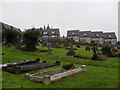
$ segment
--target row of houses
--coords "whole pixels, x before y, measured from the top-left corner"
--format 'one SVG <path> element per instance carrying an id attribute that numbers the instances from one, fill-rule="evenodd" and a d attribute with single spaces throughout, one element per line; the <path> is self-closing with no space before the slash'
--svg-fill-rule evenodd
<path id="1" fill-rule="evenodd" d="M 84 44 L 92 42 L 90 41 L 95 41 L 96 43 L 103 44 L 116 44 L 117 42 L 117 38 L 115 32 L 107 32 L 107 33 L 100 31 L 94 32 L 90 31 L 86 31 L 72 30 L 68 30 L 67 33 L 67 38 L 73 38 L 74 41 L 83 43 Z M 35 29 L 40 30 L 41 34 L 40 32 L 41 36 L 39 37 L 46 37 L 44 38 L 49 37 L 47 38 L 52 37 L 60 37 L 60 33 L 59 28 L 50 28 L 49 24 L 46 28 L 44 25 L 44 28 L 37 28 Z M 0 25 L 0 30 L 4 30 L 8 29 L 11 30 L 15 30 L 21 32 L 21 31 L 20 29 L 7 24 L 1 22 Z"/>
<path id="2" fill-rule="evenodd" d="M 85 44 L 86 43 L 91 43 L 91 41 L 93 41 L 99 44 L 116 44 L 117 42 L 117 38 L 115 32 L 107 32 L 107 33 L 100 31 L 95 32 L 89 31 L 84 31 L 74 30 L 71 30 L 67 31 L 67 37 L 69 38 L 73 38 L 73 40 L 77 41 L 75 42 L 80 42 Z"/>
<path id="3" fill-rule="evenodd" d="M 90 31 L 86 31 L 72 30 L 68 30 L 67 33 L 67 38 L 73 38 L 74 41 L 84 43 L 82 44 L 91 43 L 91 41 L 93 41 L 99 44 L 116 44 L 117 42 L 117 38 L 115 32 L 109 32 L 105 33 L 101 31 L 94 32 Z M 49 27 L 49 24 L 46 29 L 44 25 L 43 33 L 43 37 L 60 37 L 60 35 L 59 28 L 54 28 L 54 29 Z"/>

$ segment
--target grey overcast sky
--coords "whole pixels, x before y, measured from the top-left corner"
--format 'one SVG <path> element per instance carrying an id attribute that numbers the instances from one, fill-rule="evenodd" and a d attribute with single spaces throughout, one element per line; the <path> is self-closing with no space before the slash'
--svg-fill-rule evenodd
<path id="1" fill-rule="evenodd" d="M 45 25 L 47 26 L 49 23 L 50 27 L 58 27 L 60 30 L 61 36 L 65 35 L 66 37 L 67 31 L 68 29 L 75 30 L 77 29 L 82 30 L 89 30 L 96 31 L 101 30 L 105 32 L 111 31 L 115 32 L 118 37 L 118 3 L 116 2 L 3 2 L 5 3 L 1 3 L 2 16 L 1 21 L 8 24 L 12 25 L 19 28 L 23 31 L 25 30 L 23 29 L 31 28 L 31 26 L 38 27 L 42 27 Z"/>

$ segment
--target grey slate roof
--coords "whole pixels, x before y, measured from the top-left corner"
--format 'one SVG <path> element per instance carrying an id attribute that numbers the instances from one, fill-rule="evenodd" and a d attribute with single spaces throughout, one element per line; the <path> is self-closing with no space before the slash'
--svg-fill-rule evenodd
<path id="1" fill-rule="evenodd" d="M 50 29 L 49 25 L 47 28 L 43 30 L 43 36 L 50 36 L 55 35 L 60 36 L 59 28 L 51 29 Z M 44 34 L 44 32 L 47 32 L 47 34 Z M 53 34 L 53 32 L 54 32 L 54 33 Z"/>
<path id="2" fill-rule="evenodd" d="M 91 37 L 91 31 L 80 31 L 79 34 L 80 38 L 85 37 Z"/>
<path id="3" fill-rule="evenodd" d="M 60 33 L 59 32 L 59 28 L 54 28 L 56 29 L 52 29 L 52 30 L 51 34 L 53 34 L 52 32 L 54 32 L 54 35 L 55 34 L 59 35 Z"/>
<path id="4" fill-rule="evenodd" d="M 104 33 L 101 31 L 92 32 L 90 31 L 86 31 L 72 30 L 68 30 L 67 33 L 67 37 L 75 36 L 79 36 L 81 38 L 86 37 L 97 38 L 101 38 L 112 39 L 116 39 L 117 38 L 115 32 L 112 32 Z M 75 34 L 72 34 L 73 33 Z"/>
<path id="5" fill-rule="evenodd" d="M 106 33 L 102 33 L 104 34 L 104 38 L 107 39 L 116 39 L 117 38 L 115 32 L 110 32 Z"/>
<path id="6" fill-rule="evenodd" d="M 75 36 L 79 36 L 79 30 L 68 30 L 67 33 L 67 37 Z"/>
<path id="7" fill-rule="evenodd" d="M 7 24 L 0 22 L 0 23 L 2 27 L 2 31 L 3 29 L 7 29 L 12 30 L 10 29 L 15 30 L 17 31 L 20 32 L 22 31 L 20 29 Z"/>
<path id="8" fill-rule="evenodd" d="M 104 36 L 103 32 L 102 31 L 99 31 L 95 32 L 91 32 L 91 37 L 94 38 L 103 38 Z"/>

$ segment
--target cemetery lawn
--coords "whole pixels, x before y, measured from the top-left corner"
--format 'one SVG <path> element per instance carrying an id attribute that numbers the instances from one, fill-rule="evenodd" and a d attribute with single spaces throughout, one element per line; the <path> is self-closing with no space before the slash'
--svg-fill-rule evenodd
<path id="1" fill-rule="evenodd" d="M 67 50 L 63 48 L 52 48 L 53 50 L 54 55 L 46 55 L 45 53 L 39 52 L 30 52 L 18 50 L 13 47 L 7 47 L 3 46 L 2 51 L 3 52 L 5 52 L 5 55 L 2 56 L 2 63 L 6 63 L 19 61 L 23 60 L 30 59 L 40 58 L 42 62 L 43 61 L 45 60 L 48 61 L 53 62 L 57 60 L 59 60 L 61 61 L 61 65 L 44 69 L 40 69 L 35 71 L 31 71 L 27 73 L 36 73 L 58 68 L 65 64 L 70 63 L 70 62 L 75 64 L 75 66 L 86 65 L 87 72 L 82 72 L 74 76 L 70 77 L 67 78 L 51 84 L 47 86 L 42 83 L 37 83 L 33 82 L 28 79 L 27 80 L 24 76 L 25 73 L 21 74 L 18 75 L 9 73 L 4 71 L 2 71 L 2 88 L 118 88 L 118 59 L 120 58 L 106 58 L 106 60 L 104 61 L 95 61 L 84 59 L 80 59 L 69 56 L 66 55 L 66 54 L 68 50 Z M 76 48 L 79 49 L 75 51 L 77 54 L 86 56 L 90 56 L 94 53 L 91 51 L 87 51 L 85 50 L 85 46 L 81 46 L 81 48 Z M 37 48 L 42 49 L 48 49 L 45 47 L 37 46 Z"/>

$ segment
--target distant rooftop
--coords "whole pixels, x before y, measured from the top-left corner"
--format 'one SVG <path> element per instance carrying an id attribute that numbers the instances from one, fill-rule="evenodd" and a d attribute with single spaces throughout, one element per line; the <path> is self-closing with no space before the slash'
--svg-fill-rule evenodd
<path id="1" fill-rule="evenodd" d="M 12 30 L 11 29 L 21 32 L 21 30 L 20 29 L 8 24 L 1 22 L 0 22 L 2 29 L 3 27 L 7 29 L 8 29 Z"/>
<path id="2" fill-rule="evenodd" d="M 67 33 L 67 37 L 75 36 L 79 36 L 81 38 L 86 37 L 99 38 L 103 38 L 112 39 L 116 39 L 117 38 L 115 32 L 110 32 L 96 31 L 86 31 L 72 30 L 68 30 Z"/>

